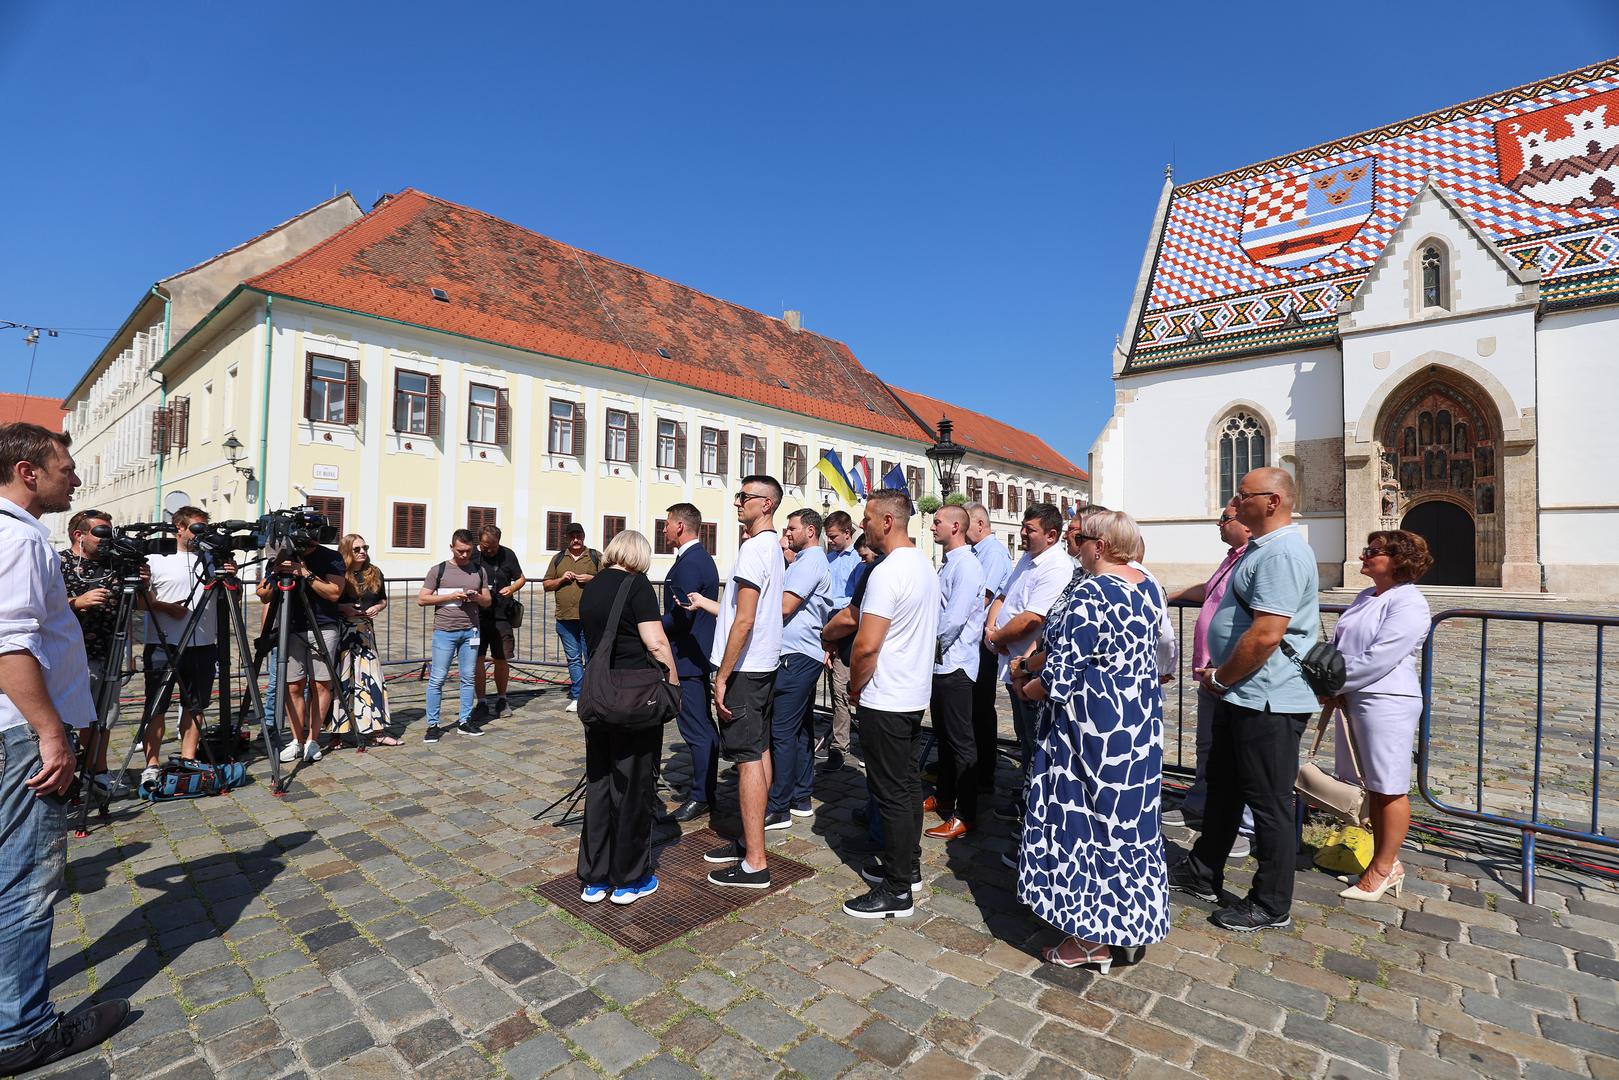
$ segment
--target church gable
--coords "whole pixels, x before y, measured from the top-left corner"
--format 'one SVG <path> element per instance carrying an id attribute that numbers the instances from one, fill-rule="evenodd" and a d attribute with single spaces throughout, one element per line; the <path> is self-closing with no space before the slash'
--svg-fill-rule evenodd
<path id="1" fill-rule="evenodd" d="M 1125 372 L 1301 347 L 1332 340 L 1340 305 L 1352 304 L 1425 186 L 1442 188 L 1464 218 L 1515 267 L 1539 271 L 1548 308 L 1619 300 L 1619 59 L 1497 94 L 1174 189 L 1155 248 L 1151 273 L 1128 348 Z"/>
<path id="2" fill-rule="evenodd" d="M 1369 271 L 1354 299 L 1341 309 L 1341 330 L 1404 323 L 1497 309 L 1535 298 L 1540 271 L 1521 269 L 1468 220 L 1457 203 L 1441 188 L 1425 184 Z"/>

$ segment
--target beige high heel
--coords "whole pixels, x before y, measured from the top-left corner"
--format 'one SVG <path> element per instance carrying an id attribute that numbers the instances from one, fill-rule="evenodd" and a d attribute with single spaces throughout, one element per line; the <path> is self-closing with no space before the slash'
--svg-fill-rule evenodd
<path id="1" fill-rule="evenodd" d="M 1392 889 L 1396 899 L 1400 896 L 1406 876 L 1405 868 L 1397 862 L 1393 871 L 1388 874 L 1376 889 L 1368 891 L 1360 888 L 1357 880 L 1338 894 L 1341 898 L 1362 900 L 1372 902 L 1381 900 L 1386 892 Z"/>

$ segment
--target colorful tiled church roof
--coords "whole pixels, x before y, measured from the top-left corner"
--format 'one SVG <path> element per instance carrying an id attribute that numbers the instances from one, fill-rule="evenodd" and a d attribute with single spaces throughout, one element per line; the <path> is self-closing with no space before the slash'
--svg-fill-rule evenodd
<path id="1" fill-rule="evenodd" d="M 1136 370 L 1290 347 L 1332 337 L 1337 305 L 1351 300 L 1424 184 L 1440 186 L 1475 226 L 1523 270 L 1541 273 L 1543 302 L 1552 307 L 1619 300 L 1619 60 L 1613 60 L 1173 189 L 1125 370 Z"/>
<path id="2" fill-rule="evenodd" d="M 926 434 L 931 443 L 937 436 L 934 426 L 941 417 L 948 417 L 953 423 L 953 440 L 981 455 L 1087 482 L 1088 475 L 1038 437 L 983 414 L 927 395 L 890 385 L 890 388 L 926 427 Z"/>
<path id="3" fill-rule="evenodd" d="M 483 212 L 407 189 L 305 253 L 244 283 L 248 288 L 680 384 L 885 435 L 918 440 L 917 424 L 842 343 L 536 233 Z"/>

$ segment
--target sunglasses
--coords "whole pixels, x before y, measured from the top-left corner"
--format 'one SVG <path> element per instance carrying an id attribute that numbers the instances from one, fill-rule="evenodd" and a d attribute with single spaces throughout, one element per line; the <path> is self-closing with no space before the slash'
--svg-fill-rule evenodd
<path id="1" fill-rule="evenodd" d="M 1078 543 L 1091 542 L 1096 542 L 1100 543 L 1103 539 L 1099 536 L 1080 533 L 1075 536 Z"/>
<path id="2" fill-rule="evenodd" d="M 1236 519 L 1234 515 L 1223 515 L 1217 519 L 1217 525 L 1222 525 L 1235 521 Z"/>
<path id="3" fill-rule="evenodd" d="M 1268 496 L 1276 493 L 1272 491 L 1244 492 L 1239 491 L 1234 494 L 1234 501 L 1241 501 L 1251 497 Z"/>
<path id="4" fill-rule="evenodd" d="M 362 551 L 367 552 L 371 549 L 369 545 L 354 545 L 351 550 L 358 552 Z"/>
<path id="5" fill-rule="evenodd" d="M 763 494 L 742 492 L 738 494 L 733 501 L 736 505 L 742 505 L 751 499 L 768 499 L 770 496 Z"/>
<path id="6" fill-rule="evenodd" d="M 1360 556 L 1363 560 L 1374 558 L 1380 556 L 1385 556 L 1391 553 L 1384 549 L 1379 549 L 1370 547 L 1366 547 L 1361 551 Z"/>

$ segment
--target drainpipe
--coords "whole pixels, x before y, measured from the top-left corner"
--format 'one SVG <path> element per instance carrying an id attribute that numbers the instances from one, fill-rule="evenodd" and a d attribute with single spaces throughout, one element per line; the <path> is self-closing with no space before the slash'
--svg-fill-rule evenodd
<path id="1" fill-rule="evenodd" d="M 270 413 L 271 370 L 273 329 L 272 320 L 273 297 L 266 295 L 264 320 L 265 338 L 261 395 L 262 409 L 261 414 L 258 515 L 264 516 L 267 496 L 267 484 L 268 432 Z"/>
<path id="2" fill-rule="evenodd" d="M 160 361 L 165 358 L 169 350 L 172 307 L 172 298 L 159 292 L 158 285 L 154 284 L 150 290 L 150 294 L 164 300 L 163 335 L 163 343 Z M 153 520 L 161 520 L 162 515 L 164 454 L 158 454 L 156 481 L 156 507 Z M 160 385 L 160 408 L 166 407 L 167 388 L 165 375 L 158 371 L 156 378 Z M 148 371 L 148 378 L 153 377 L 153 372 Z"/>

